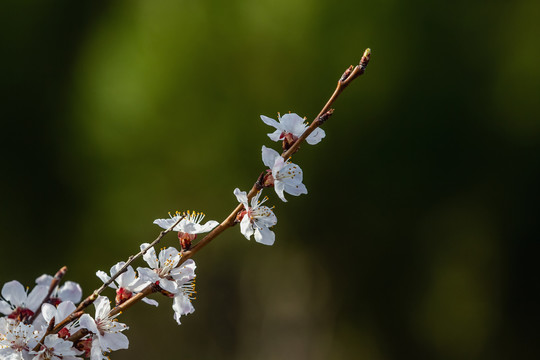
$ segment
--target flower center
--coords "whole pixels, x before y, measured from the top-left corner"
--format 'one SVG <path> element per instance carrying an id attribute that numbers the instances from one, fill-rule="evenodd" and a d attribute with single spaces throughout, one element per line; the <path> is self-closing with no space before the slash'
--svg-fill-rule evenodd
<path id="1" fill-rule="evenodd" d="M 31 318 L 34 314 L 34 312 L 26 308 L 17 307 L 8 317 L 9 319 L 13 319 L 19 321 L 19 322 L 23 322 Z"/>

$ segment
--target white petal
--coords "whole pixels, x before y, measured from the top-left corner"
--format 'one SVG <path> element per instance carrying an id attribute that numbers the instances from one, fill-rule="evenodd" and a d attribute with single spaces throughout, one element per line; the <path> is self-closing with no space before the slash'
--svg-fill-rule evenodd
<path id="1" fill-rule="evenodd" d="M 240 229 L 242 234 L 249 240 L 251 236 L 253 233 L 253 228 L 251 224 L 251 221 L 248 215 L 246 213 L 243 218 L 240 224 Z"/>
<path id="2" fill-rule="evenodd" d="M 280 119 L 280 122 L 285 131 L 294 135 L 298 137 L 303 133 L 306 127 L 304 123 L 304 119 L 294 113 L 293 113 L 283 115 Z"/>
<path id="3" fill-rule="evenodd" d="M 266 124 L 275 128 L 281 132 L 281 124 L 275 120 L 266 116 L 262 115 L 260 117 L 262 121 Z"/>
<path id="4" fill-rule="evenodd" d="M 125 272 L 118 276 L 117 280 L 116 281 L 120 287 L 128 288 L 126 287 L 128 287 L 137 280 L 136 278 L 136 274 L 132 267 L 130 266 L 129 265 Z"/>
<path id="5" fill-rule="evenodd" d="M 314 145 L 320 142 L 326 135 L 324 130 L 320 128 L 316 128 L 306 139 L 306 142 L 311 145 Z"/>
<path id="6" fill-rule="evenodd" d="M 57 324 L 62 321 L 76 309 L 74 303 L 68 300 L 69 301 L 64 301 L 58 305 L 56 315 L 56 322 Z"/>
<path id="7" fill-rule="evenodd" d="M 10 302 L 13 306 L 19 306 L 23 304 L 27 299 L 27 295 L 22 284 L 15 280 L 13 280 L 4 284 L 1 293 L 3 298 Z"/>
<path id="8" fill-rule="evenodd" d="M 0 313 L 7 315 L 11 314 L 13 310 L 9 303 L 3 300 L 0 300 Z"/>
<path id="9" fill-rule="evenodd" d="M 161 251 L 160 250 L 159 259 L 160 265 L 162 268 L 166 266 L 172 268 L 176 267 L 179 261 L 181 256 L 179 252 L 176 248 L 172 247 L 170 247 Z"/>
<path id="10" fill-rule="evenodd" d="M 127 349 L 129 346 L 129 341 L 127 337 L 123 334 L 118 332 L 119 333 L 105 333 L 100 339 L 100 345 L 103 351 L 115 351 L 121 349 Z"/>
<path id="11" fill-rule="evenodd" d="M 284 196 L 284 193 L 285 185 L 283 181 L 275 180 L 274 185 L 275 192 L 282 201 L 287 202 L 287 201 Z"/>
<path id="12" fill-rule="evenodd" d="M 77 283 L 70 281 L 66 281 L 64 285 L 59 288 L 58 293 L 58 297 L 63 301 L 70 301 L 74 303 L 78 303 L 82 297 L 82 290 L 81 286 Z"/>
<path id="13" fill-rule="evenodd" d="M 97 319 L 103 319 L 107 318 L 108 314 L 109 313 L 111 308 L 109 299 L 105 296 L 98 296 L 98 298 L 94 301 L 94 305 L 96 310 L 95 317 Z"/>
<path id="14" fill-rule="evenodd" d="M 295 185 L 285 184 L 285 192 L 295 196 L 298 196 L 302 194 L 307 194 L 308 192 L 306 187 L 304 184 L 300 183 L 301 184 Z"/>
<path id="15" fill-rule="evenodd" d="M 158 281 L 161 279 L 159 277 L 152 269 L 139 267 L 137 270 L 142 281 L 145 281 L 153 283 L 153 282 Z"/>
<path id="16" fill-rule="evenodd" d="M 277 224 L 277 218 L 273 212 L 269 207 L 265 206 L 261 206 L 253 212 L 253 220 L 256 226 L 254 227 L 269 227 L 273 226 Z"/>
<path id="17" fill-rule="evenodd" d="M 153 247 L 147 248 L 151 245 L 148 243 L 144 243 L 140 245 L 141 252 L 142 251 L 148 248 L 146 252 L 143 256 L 143 258 L 148 264 L 151 268 L 156 269 L 159 267 L 158 261 L 155 250 Z"/>
<path id="18" fill-rule="evenodd" d="M 208 232 L 212 230 L 217 226 L 219 225 L 219 222 L 212 220 L 211 220 L 206 223 L 198 228 L 196 233 L 204 233 Z"/>
<path id="19" fill-rule="evenodd" d="M 192 314 L 195 310 L 188 297 L 183 295 L 184 294 L 179 294 L 174 297 L 172 307 L 174 311 L 174 319 L 178 322 L 176 323 L 180 324 L 180 319 L 181 315 Z"/>
<path id="20" fill-rule="evenodd" d="M 266 245 L 273 245 L 275 241 L 275 234 L 269 229 L 265 227 L 264 228 L 258 229 L 255 230 L 255 240 L 260 243 Z"/>
<path id="21" fill-rule="evenodd" d="M 104 356 L 103 357 L 103 352 L 100 345 L 99 337 L 98 336 L 94 336 L 92 337 L 91 350 L 91 355 L 90 359 L 93 360 L 103 360 Z"/>
<path id="22" fill-rule="evenodd" d="M 35 312 L 41 305 L 46 296 L 47 296 L 49 287 L 47 286 L 40 285 L 36 285 L 33 290 L 29 294 L 25 304 L 27 308 Z"/>
<path id="23" fill-rule="evenodd" d="M 281 137 L 283 132 L 279 130 L 277 130 L 272 133 L 268 133 L 267 136 L 273 141 L 279 141 L 283 139 Z"/>
<path id="24" fill-rule="evenodd" d="M 103 271 L 99 270 L 96 272 L 96 276 L 99 278 L 105 283 L 110 280 L 110 277 Z M 109 287 L 116 289 L 117 289 L 117 287 L 114 283 L 114 282 L 110 284 Z"/>
<path id="25" fill-rule="evenodd" d="M 55 306 L 51 304 L 47 303 L 44 303 L 41 307 L 41 312 L 46 323 L 49 324 L 52 318 L 53 319 L 54 318 L 57 312 L 57 310 Z"/>
<path id="26" fill-rule="evenodd" d="M 263 144 L 262 149 L 262 158 L 263 162 L 268 168 L 272 169 L 274 165 L 277 158 L 277 157 L 281 157 L 278 152 L 273 149 L 265 147 Z"/>
<path id="27" fill-rule="evenodd" d="M 175 281 L 173 281 L 166 279 L 161 279 L 159 283 L 159 286 L 163 289 L 169 292 L 173 293 L 177 293 L 178 291 L 178 286 Z"/>
<path id="28" fill-rule="evenodd" d="M 144 302 L 150 305 L 152 305 L 158 307 L 159 303 L 155 300 L 154 299 L 142 298 L 144 299 L 140 299 Z"/>
<path id="29" fill-rule="evenodd" d="M 98 333 L 98 329 L 94 319 L 88 314 L 84 314 L 80 317 L 79 322 L 80 326 L 87 329 L 93 333 L 97 334 Z"/>
<path id="30" fill-rule="evenodd" d="M 47 274 L 44 274 L 42 275 L 36 279 L 36 284 L 39 285 L 50 286 L 52 282 L 53 278 L 52 276 Z"/>
<path id="31" fill-rule="evenodd" d="M 180 215 L 179 215 L 174 216 L 174 217 L 166 219 L 156 219 L 153 223 L 159 226 L 164 229 L 168 229 L 176 223 L 179 219 Z M 173 230 L 174 231 L 180 231 L 178 228 L 178 224 Z"/>
<path id="32" fill-rule="evenodd" d="M 239 202 L 243 204 L 246 209 L 249 207 L 247 197 L 247 193 L 244 191 L 240 191 L 237 187 L 233 192 L 233 193 L 236 197 L 238 201 Z"/>

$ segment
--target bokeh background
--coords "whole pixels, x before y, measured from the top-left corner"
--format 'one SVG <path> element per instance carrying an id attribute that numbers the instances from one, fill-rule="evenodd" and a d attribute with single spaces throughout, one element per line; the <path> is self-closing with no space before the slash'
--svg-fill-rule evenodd
<path id="1" fill-rule="evenodd" d="M 312 119 L 327 100 L 344 69 L 358 62 L 365 47 L 372 47 L 374 57 L 365 75 L 355 81 L 335 104 L 336 113 L 324 126 L 328 136 L 317 146 L 304 145 L 294 159 L 304 170 L 309 196 L 291 197 L 286 205 L 268 191 L 279 221 L 273 248 L 247 241 L 234 227 L 196 256 L 198 268 L 196 311 L 176 326 L 167 298 L 157 310 L 141 303 L 121 317 L 129 326 L 130 349 L 112 354 L 113 359 L 536 359 L 540 357 L 538 276 L 539 234 L 537 223 L 540 137 L 540 21 L 540 2 L 530 0 L 502 1 L 408 1 L 250 0 L 3 1 L 0 10 L 2 155 L 0 238 L 0 283 L 16 279 L 29 286 L 43 273 L 53 274 L 62 264 L 70 267 L 67 279 L 81 282 L 86 295 L 100 284 L 94 271 L 108 268 L 137 250 L 140 243 L 154 239 L 159 230 L 151 221 L 175 210 L 203 210 L 209 219 L 222 220 L 236 204 L 233 188 L 249 189 L 261 170 L 260 145 L 275 146 L 264 134 L 273 131 L 259 120 L 260 113 L 272 117 L 290 111 Z M 164 245 L 177 245 L 172 234 Z"/>

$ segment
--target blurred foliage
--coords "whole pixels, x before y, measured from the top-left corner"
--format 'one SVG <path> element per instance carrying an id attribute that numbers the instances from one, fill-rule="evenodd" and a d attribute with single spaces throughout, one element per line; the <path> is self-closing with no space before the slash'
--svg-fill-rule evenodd
<path id="1" fill-rule="evenodd" d="M 328 136 L 317 146 L 304 145 L 294 160 L 302 166 L 309 195 L 291 199 L 286 205 L 270 194 L 278 219 L 276 245 L 269 248 L 246 240 L 233 228 L 197 256 L 199 298 L 195 301 L 196 313 L 184 318 L 180 328 L 174 323 L 169 302 L 164 298 L 158 311 L 143 304 L 122 315 L 129 325 L 130 350 L 113 354 L 114 359 L 150 358 L 171 359 L 531 359 L 540 357 L 538 322 L 538 198 L 540 139 L 539 3 L 531 0 L 458 2 L 394 1 L 367 2 L 315 0 L 249 0 L 17 1 L 2 2 L 2 167 L 0 232 L 2 246 L 0 282 L 17 279 L 30 287 L 40 273 L 54 273 L 62 264 L 69 267 L 68 279 L 80 282 L 87 293 L 100 284 L 93 272 L 107 269 L 158 234 L 152 220 L 175 210 L 202 210 L 212 219 L 222 220 L 236 204 L 233 188 L 249 189 L 261 169 L 260 146 L 271 144 L 265 134 L 271 131 L 258 117 L 291 111 L 312 119 L 327 100 L 344 68 L 358 61 L 365 47 L 372 47 L 373 57 L 367 72 L 338 99 L 334 116 L 324 125 Z M 176 245 L 172 235 L 164 245 Z"/>

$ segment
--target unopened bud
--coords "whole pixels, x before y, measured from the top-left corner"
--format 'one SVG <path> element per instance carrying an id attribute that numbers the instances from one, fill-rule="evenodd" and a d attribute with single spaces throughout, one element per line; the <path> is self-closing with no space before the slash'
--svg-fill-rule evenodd
<path id="1" fill-rule="evenodd" d="M 371 55 L 371 51 L 370 48 L 367 48 L 364 53 L 360 61 L 359 65 L 362 71 L 364 71 L 368 64 L 370 60 Z"/>
<path id="2" fill-rule="evenodd" d="M 344 81 L 349 77 L 352 72 L 354 68 L 352 65 L 343 73 L 343 74 L 340 79 L 340 81 Z"/>

